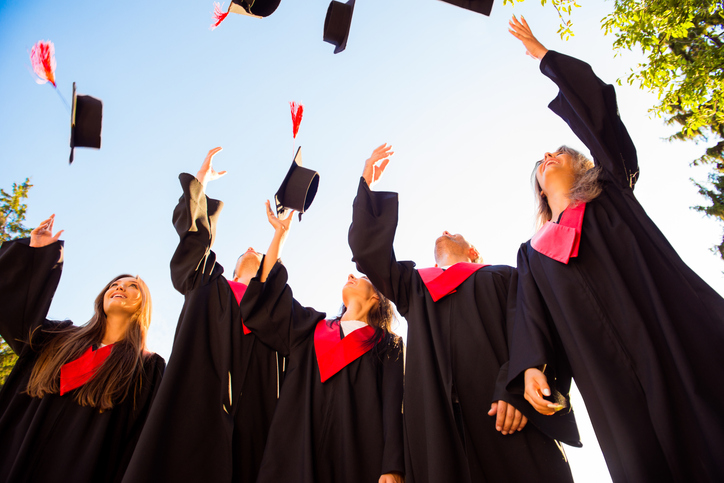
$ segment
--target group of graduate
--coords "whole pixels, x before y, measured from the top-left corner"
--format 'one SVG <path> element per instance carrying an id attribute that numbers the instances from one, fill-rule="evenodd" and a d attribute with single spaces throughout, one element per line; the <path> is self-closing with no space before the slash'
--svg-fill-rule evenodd
<path id="1" fill-rule="evenodd" d="M 613 482 L 724 482 L 724 386 L 717 377 L 724 365 L 724 300 L 686 265 L 640 206 L 632 191 L 640 173 L 635 148 L 618 114 L 614 88 L 597 78 L 587 63 L 544 48 L 535 38 L 526 22 L 512 17 L 510 29 L 560 91 L 549 107 L 564 120 L 592 153 L 593 161 L 564 145 L 534 164 L 534 188 L 538 198 L 539 231 L 519 248 L 517 267 L 483 264 L 479 251 L 461 235 L 444 232 L 435 242 L 435 267 L 417 269 L 413 261 L 398 261 L 393 247 L 398 215 L 397 193 L 373 191 L 393 152 L 382 144 L 365 163 L 354 205 L 348 241 L 361 278 L 350 275 L 342 287 L 343 311 L 334 318 L 295 301 L 280 254 L 293 220 L 265 209 L 274 234 L 265 256 L 250 247 L 239 259 L 229 280 L 211 248 L 223 202 L 207 197 L 207 184 L 223 175 L 211 163 L 219 148 L 211 149 L 196 176 L 180 174 L 182 195 L 172 217 L 180 241 L 170 263 L 173 286 L 185 296 L 168 367 L 161 357 L 145 350 L 152 304 L 148 288 L 138 276 L 120 275 L 104 286 L 95 301 L 95 316 L 82 327 L 46 318 L 63 266 L 63 243 L 51 217 L 33 230 L 30 238 L 3 243 L 0 249 L 0 334 L 20 357 L 0 394 L 0 482 L 361 482 L 564 482 L 573 480 L 561 443 L 581 445 L 568 395 L 572 377 L 581 390 Z M 409 326 L 406 348 L 392 330 L 393 303 Z"/>

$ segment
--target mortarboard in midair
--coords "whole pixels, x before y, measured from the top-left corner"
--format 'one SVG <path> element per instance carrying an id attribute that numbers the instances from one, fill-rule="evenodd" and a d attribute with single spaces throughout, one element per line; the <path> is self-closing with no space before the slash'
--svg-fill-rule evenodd
<path id="1" fill-rule="evenodd" d="M 324 24 L 323 37 L 324 41 L 335 45 L 334 53 L 336 54 L 345 50 L 349 34 L 352 16 L 354 8 L 355 0 L 350 0 L 346 3 L 332 0 L 328 8 Z"/>
<path id="2" fill-rule="evenodd" d="M 440 0 L 447 3 L 488 16 L 490 15 L 492 8 L 493 0 Z"/>
<path id="3" fill-rule="evenodd" d="M 214 10 L 213 17 L 216 22 L 210 26 L 212 31 L 227 17 L 229 13 L 234 13 L 248 16 L 256 18 L 263 18 L 272 14 L 278 7 L 282 0 L 232 0 L 226 13 L 222 12 L 221 6 L 218 2 L 214 2 Z"/>
<path id="4" fill-rule="evenodd" d="M 294 210 L 299 212 L 299 219 L 301 222 L 301 216 L 311 205 L 316 195 L 320 178 L 318 172 L 302 167 L 301 145 L 297 151 L 291 166 L 275 196 L 276 209 L 278 217 L 283 217 L 288 210 Z"/>
<path id="5" fill-rule="evenodd" d="M 73 86 L 71 117 L 70 154 L 69 163 L 72 163 L 74 159 L 74 147 L 90 147 L 99 149 L 101 145 L 102 113 L 102 100 L 86 95 L 77 95 L 76 90 L 76 84 L 74 81 Z"/>

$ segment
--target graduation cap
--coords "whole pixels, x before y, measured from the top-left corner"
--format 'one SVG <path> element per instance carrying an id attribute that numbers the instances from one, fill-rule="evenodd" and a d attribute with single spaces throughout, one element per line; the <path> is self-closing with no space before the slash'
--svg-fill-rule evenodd
<path id="1" fill-rule="evenodd" d="M 271 15 L 278 7 L 281 1 L 282 0 L 232 0 L 228 11 L 231 13 L 235 13 L 249 16 L 257 18 L 262 18 Z"/>
<path id="2" fill-rule="evenodd" d="M 291 166 L 275 196 L 276 207 L 278 216 L 282 217 L 283 213 L 290 209 L 298 211 L 301 222 L 301 216 L 311 205 L 316 195 L 320 178 L 318 172 L 302 167 L 301 146 L 297 151 Z"/>
<path id="3" fill-rule="evenodd" d="M 355 0 L 350 0 L 346 3 L 332 0 L 328 8 L 324 25 L 323 40 L 334 45 L 335 45 L 335 54 L 345 50 L 348 38 L 351 21 L 354 8 Z"/>
<path id="4" fill-rule="evenodd" d="M 101 146 L 102 110 L 103 105 L 101 100 L 87 95 L 76 95 L 76 83 L 73 84 L 70 145 L 71 151 L 69 160 L 69 164 L 73 162 L 74 158 L 74 147 L 90 147 L 99 149 Z"/>
<path id="5" fill-rule="evenodd" d="M 461 7 L 465 9 L 480 13 L 484 15 L 489 16 L 492 10 L 493 0 L 441 0 L 447 3 Z"/>

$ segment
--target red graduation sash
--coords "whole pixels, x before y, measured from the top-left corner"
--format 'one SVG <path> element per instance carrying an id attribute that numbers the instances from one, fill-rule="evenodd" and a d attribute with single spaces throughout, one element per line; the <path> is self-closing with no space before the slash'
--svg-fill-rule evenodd
<path id="1" fill-rule="evenodd" d="M 62 365 L 60 373 L 60 394 L 61 396 L 83 385 L 94 377 L 98 368 L 100 367 L 110 354 L 114 344 L 109 344 L 94 351 L 91 346 L 77 359 Z"/>
<path id="2" fill-rule="evenodd" d="M 316 327 L 314 335 L 314 343 L 317 360 L 320 371 L 321 382 L 323 383 L 349 364 L 370 350 L 373 345 L 367 343 L 374 334 L 375 329 L 368 325 L 352 332 L 343 338 L 341 338 L 339 321 L 332 323 L 330 328 L 326 320 L 321 320 Z"/>
<path id="3" fill-rule="evenodd" d="M 229 284 L 236 299 L 238 304 L 240 304 L 244 294 L 248 286 L 242 283 L 233 281 L 228 281 Z M 252 332 L 246 327 L 242 319 L 242 327 L 244 335 L 248 335 Z"/>
<path id="4" fill-rule="evenodd" d="M 457 287 L 476 271 L 488 265 L 465 262 L 459 262 L 445 270 L 435 267 L 419 269 L 418 271 L 434 302 L 436 302 L 447 295 L 455 292 Z"/>
<path id="5" fill-rule="evenodd" d="M 549 221 L 531 238 L 531 245 L 533 249 L 546 256 L 565 264 L 569 262 L 570 258 L 577 257 L 579 248 L 582 226 L 586 203 L 581 203 L 575 206 L 569 206 L 563 213 L 559 224 Z"/>

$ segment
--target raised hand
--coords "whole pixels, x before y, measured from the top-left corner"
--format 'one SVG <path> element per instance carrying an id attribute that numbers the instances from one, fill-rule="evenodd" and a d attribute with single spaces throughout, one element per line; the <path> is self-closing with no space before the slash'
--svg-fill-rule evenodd
<path id="1" fill-rule="evenodd" d="M 520 22 L 514 15 L 509 22 L 509 32 L 514 36 L 523 42 L 526 49 L 526 54 L 536 59 L 540 60 L 548 51 L 533 35 L 531 29 L 522 15 Z"/>
<path id="2" fill-rule="evenodd" d="M 521 431 L 526 425 L 528 420 L 523 414 L 512 405 L 500 399 L 498 402 L 493 402 L 488 413 L 489 416 L 497 416 L 496 421 L 496 429 L 504 435 L 512 434 L 517 431 Z"/>
<path id="3" fill-rule="evenodd" d="M 54 214 L 44 221 L 37 227 L 31 231 L 30 242 L 30 247 L 43 247 L 51 244 L 57 241 L 64 230 L 60 231 L 54 235 L 52 234 L 55 215 Z"/>
<path id="4" fill-rule="evenodd" d="M 370 189 L 378 182 L 389 162 L 389 157 L 393 155 L 392 147 L 385 143 L 375 149 L 369 159 L 365 163 L 364 169 L 362 175 Z"/>
<path id="5" fill-rule="evenodd" d="M 266 204 L 266 211 L 269 222 L 274 228 L 275 232 L 272 240 L 263 262 L 262 271 L 260 278 L 261 282 L 265 282 L 274 265 L 281 255 L 281 251 L 289 231 L 294 211 L 292 209 L 285 219 L 278 218 L 272 209 L 269 201 L 267 199 Z"/>
<path id="6" fill-rule="evenodd" d="M 215 180 L 225 175 L 226 171 L 217 172 L 213 169 L 212 162 L 214 156 L 224 148 L 220 147 L 217 147 L 210 150 L 196 176 L 197 180 L 201 183 L 205 193 L 208 182 Z"/>

